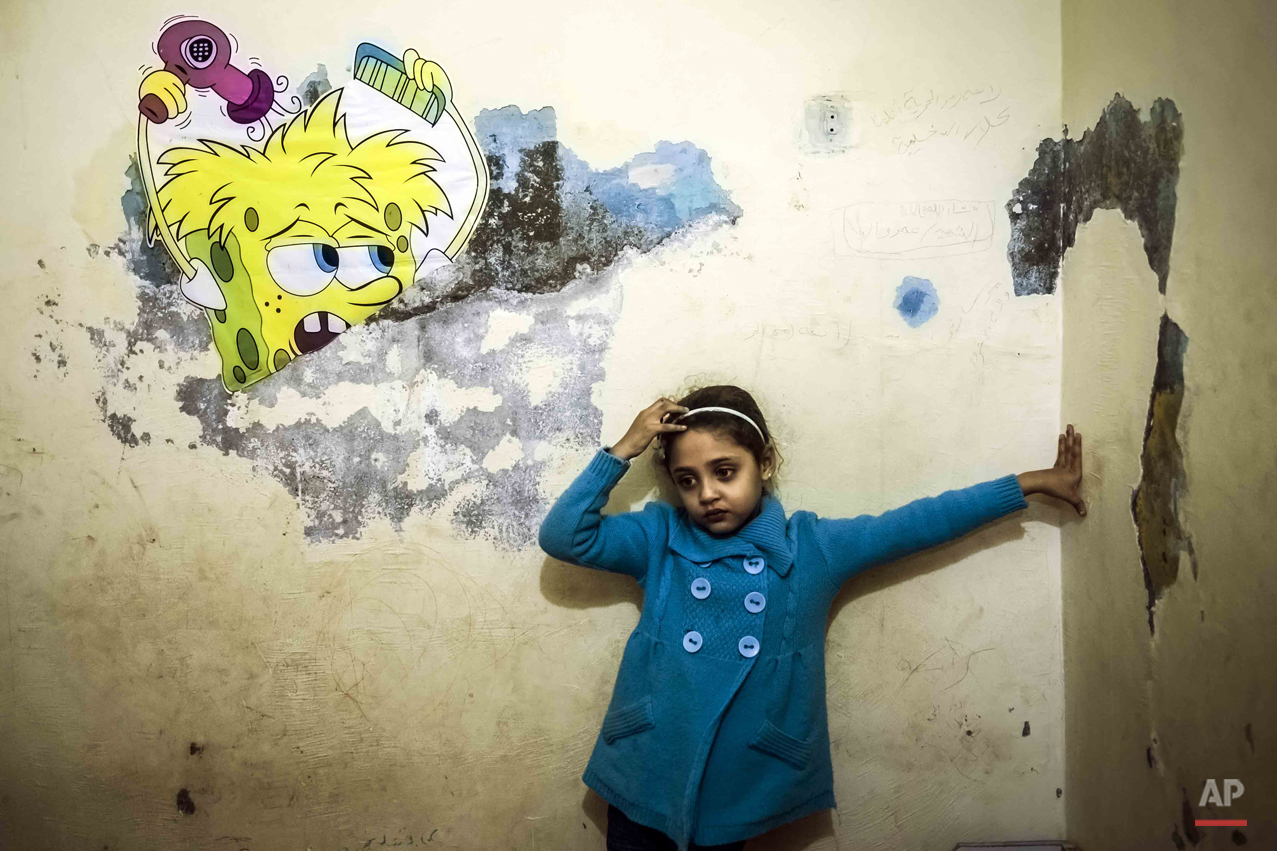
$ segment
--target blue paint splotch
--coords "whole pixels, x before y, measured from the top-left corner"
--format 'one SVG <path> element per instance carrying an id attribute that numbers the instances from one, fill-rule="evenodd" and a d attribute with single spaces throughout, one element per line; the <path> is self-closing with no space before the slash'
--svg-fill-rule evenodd
<path id="1" fill-rule="evenodd" d="M 893 306 L 911 328 L 917 328 L 937 314 L 939 303 L 938 296 L 931 282 L 923 278 L 907 276 L 897 290 Z"/>

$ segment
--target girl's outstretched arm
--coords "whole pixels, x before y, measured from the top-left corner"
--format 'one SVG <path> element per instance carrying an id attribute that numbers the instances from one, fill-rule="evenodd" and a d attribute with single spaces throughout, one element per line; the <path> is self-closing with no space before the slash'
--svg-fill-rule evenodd
<path id="1" fill-rule="evenodd" d="M 989 522 L 1027 506 L 1023 496 L 1028 493 L 1041 493 L 1057 497 L 1071 504 L 1083 515 L 1086 510 L 1078 491 L 1081 479 L 1081 436 L 1069 425 L 1065 434 L 1060 435 L 1056 464 L 1053 468 L 1004 477 L 963 489 L 949 491 L 939 496 L 921 499 L 877 516 L 864 515 L 848 519 L 817 519 L 815 523 L 816 536 L 829 567 L 830 579 L 836 589 L 852 576 L 869 568 L 960 537 Z"/>

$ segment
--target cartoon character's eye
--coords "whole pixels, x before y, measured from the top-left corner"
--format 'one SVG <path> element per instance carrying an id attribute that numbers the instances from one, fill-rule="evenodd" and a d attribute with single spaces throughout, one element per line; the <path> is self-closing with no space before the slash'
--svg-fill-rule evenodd
<path id="1" fill-rule="evenodd" d="M 336 249 L 332 246 L 325 244 L 313 244 L 313 248 L 314 258 L 317 266 L 326 272 L 335 272 L 339 264 L 339 256 Z"/>
<path id="2" fill-rule="evenodd" d="M 394 263 L 394 253 L 391 248 L 384 246 L 370 246 L 369 249 L 370 258 L 374 265 L 384 273 L 389 275 Z"/>
<path id="3" fill-rule="evenodd" d="M 350 246 L 337 249 L 340 260 L 337 280 L 348 289 L 357 290 L 380 278 L 389 274 L 394 263 L 394 251 L 388 247 L 376 245 Z"/>
<path id="4" fill-rule="evenodd" d="M 282 246 L 269 250 L 267 257 L 268 270 L 277 285 L 284 291 L 296 296 L 312 296 L 324 290 L 332 281 L 338 268 L 339 256 L 335 247 L 316 243 Z"/>

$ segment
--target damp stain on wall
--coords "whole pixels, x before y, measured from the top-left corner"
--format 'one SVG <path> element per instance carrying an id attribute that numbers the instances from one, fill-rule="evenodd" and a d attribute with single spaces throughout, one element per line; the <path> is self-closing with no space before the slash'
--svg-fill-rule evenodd
<path id="1" fill-rule="evenodd" d="M 615 169 L 595 170 L 557 141 L 553 108 L 527 112 L 509 107 L 483 112 L 475 122 L 494 180 L 484 219 L 458 262 L 429 273 L 373 319 L 245 392 L 229 396 L 215 376 L 202 377 L 210 344 L 206 320 L 183 301 L 163 250 L 145 245 L 141 187 L 132 168 L 133 189 L 122 199 L 129 229 L 105 255 L 122 257 L 137 280 L 138 320 L 87 329 L 104 383 L 97 398 L 103 422 L 121 443 L 136 450 L 154 436 L 159 445 L 187 446 L 186 434 L 163 434 L 173 406 L 198 421 L 199 439 L 191 444 L 246 458 L 292 493 L 306 516 L 305 533 L 311 541 L 358 537 L 374 518 L 387 518 L 397 529 L 410 515 L 446 509 L 456 534 L 514 548 L 531 544 L 547 504 L 538 483 L 565 454 L 590 450 L 599 440 L 602 416 L 592 401 L 621 303 L 615 270 L 668 242 L 678 255 L 701 250 L 703 234 L 732 223 L 742 212 L 714 180 L 708 154 L 691 143 L 664 143 Z"/>
<path id="2" fill-rule="evenodd" d="M 1116 93 L 1093 128 L 1086 130 L 1080 140 L 1065 138 L 1040 141 L 1036 160 L 1005 206 L 1012 227 L 1008 250 L 1015 295 L 1053 294 L 1065 252 L 1074 245 L 1077 227 L 1089 221 L 1096 209 L 1120 209 L 1124 217 L 1138 225 L 1150 267 L 1158 276 L 1159 290 L 1165 294 L 1176 208 L 1176 195 L 1183 136 L 1180 114 L 1172 100 L 1159 98 L 1153 102 L 1146 120 L 1127 99 Z"/>
<path id="3" fill-rule="evenodd" d="M 1191 537 L 1182 519 L 1181 499 L 1187 490 L 1183 453 L 1176 433 L 1184 398 L 1183 362 L 1189 339 L 1176 323 L 1163 313 L 1160 324 L 1156 365 L 1143 442 L 1140 482 L 1132 494 L 1131 508 L 1134 519 L 1148 597 L 1147 610 L 1150 633 L 1154 633 L 1154 610 L 1157 599 L 1177 580 L 1181 555 L 1188 556 L 1195 580 L 1199 571 Z"/>

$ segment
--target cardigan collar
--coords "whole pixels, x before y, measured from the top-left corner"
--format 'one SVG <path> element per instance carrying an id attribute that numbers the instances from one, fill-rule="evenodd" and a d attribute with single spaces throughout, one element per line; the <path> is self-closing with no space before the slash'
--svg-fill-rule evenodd
<path id="1" fill-rule="evenodd" d="M 759 514 L 731 535 L 726 537 L 716 537 L 694 523 L 684 509 L 678 509 L 678 520 L 669 541 L 669 548 L 695 563 L 706 563 L 729 556 L 753 556 L 762 553 L 767 564 L 781 577 L 787 574 L 793 562 L 792 548 L 787 536 L 787 519 L 781 502 L 769 493 L 764 493 Z"/>

